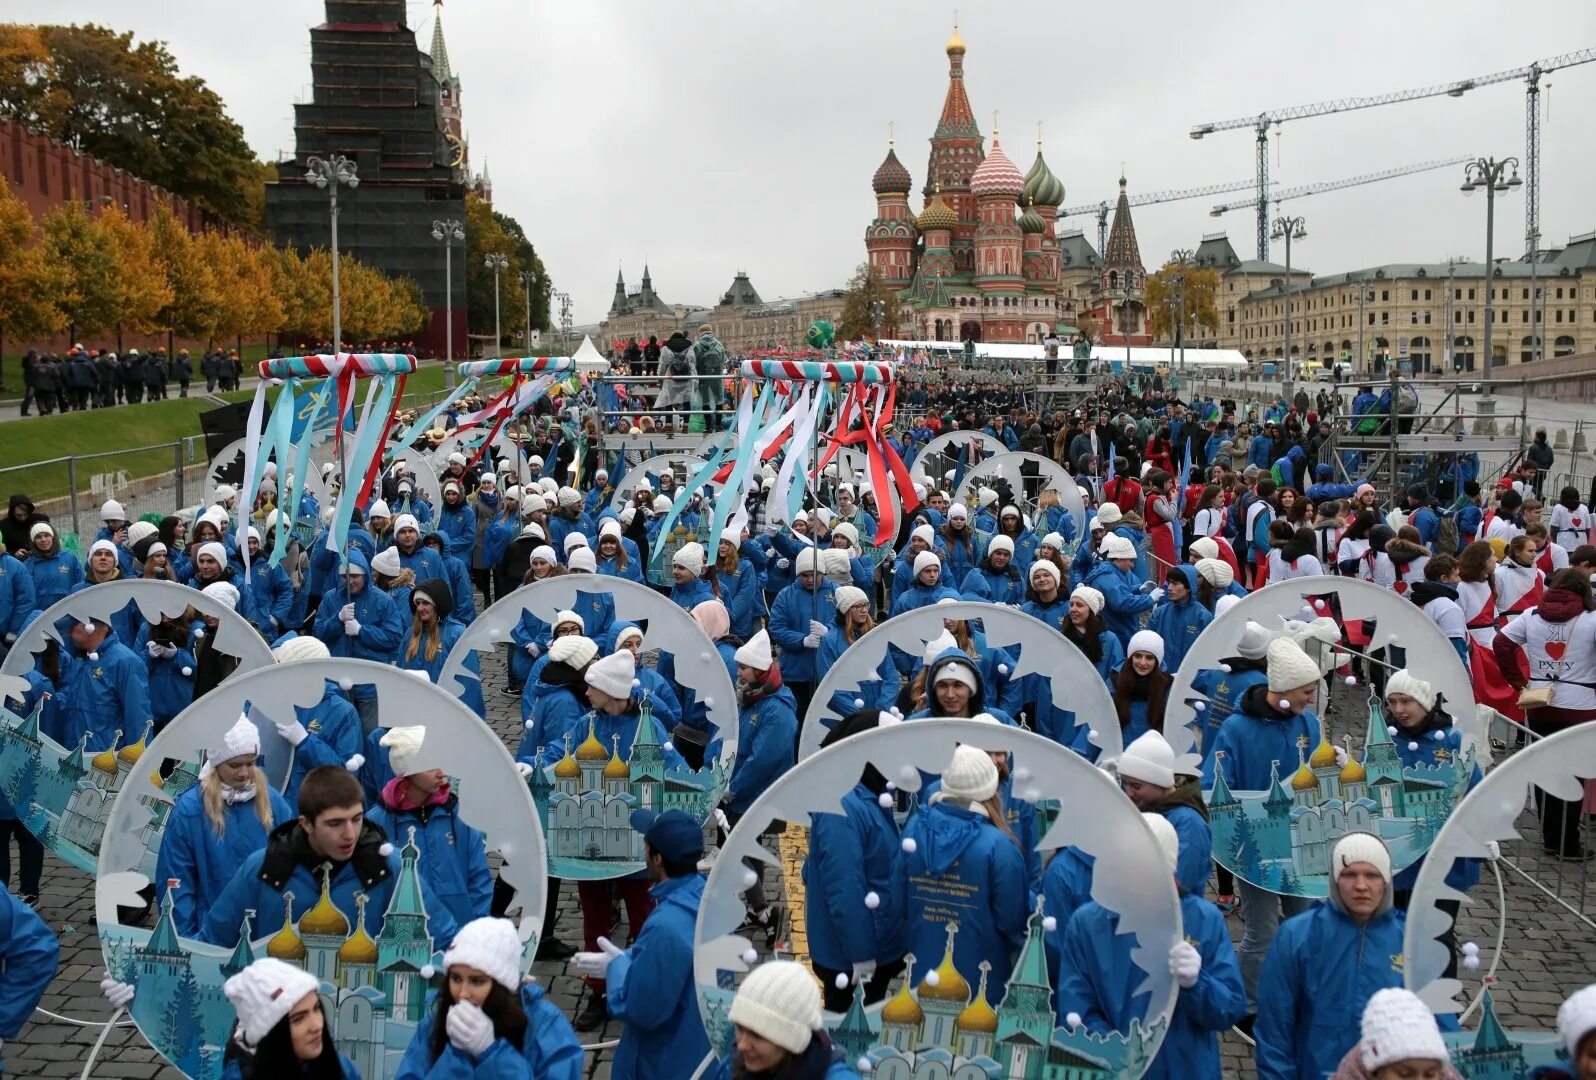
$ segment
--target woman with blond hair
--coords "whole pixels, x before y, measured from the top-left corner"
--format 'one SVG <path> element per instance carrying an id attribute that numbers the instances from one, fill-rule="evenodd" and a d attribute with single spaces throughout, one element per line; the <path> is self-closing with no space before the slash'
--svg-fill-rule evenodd
<path id="1" fill-rule="evenodd" d="M 173 896 L 173 918 L 179 935 L 197 937 L 208 909 L 223 891 L 238 867 L 254 852 L 265 847 L 272 828 L 295 815 L 285 800 L 272 788 L 256 762 L 260 752 L 260 736 L 255 724 L 246 716 L 240 718 L 207 753 L 198 784 L 183 792 L 174 803 L 161 843 L 155 878 L 157 882 L 177 881 Z"/>
<path id="2" fill-rule="evenodd" d="M 467 628 L 450 617 L 453 607 L 452 594 L 447 582 L 441 579 L 431 579 L 414 586 L 410 593 L 411 627 L 399 651 L 398 668 L 424 672 L 433 683 L 439 683 L 445 660 Z M 480 717 L 485 718 L 485 705 L 481 689 L 477 654 L 472 650 L 466 657 L 465 668 L 475 677 L 459 680 L 464 687 L 446 686 L 446 690 L 458 697 Z"/>

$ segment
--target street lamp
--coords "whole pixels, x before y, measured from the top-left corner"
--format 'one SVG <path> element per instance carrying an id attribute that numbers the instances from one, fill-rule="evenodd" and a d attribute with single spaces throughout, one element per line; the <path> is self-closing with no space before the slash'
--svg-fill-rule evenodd
<path id="1" fill-rule="evenodd" d="M 455 371 L 452 361 L 452 247 L 454 243 L 465 239 L 463 225 L 459 220 L 435 220 L 432 224 L 431 234 L 434 240 L 444 244 L 446 261 L 446 349 L 444 379 L 445 388 L 452 388 L 455 384 Z"/>
<path id="2" fill-rule="evenodd" d="M 333 355 L 337 355 L 342 350 L 338 230 L 339 206 L 336 198 L 339 185 L 347 185 L 352 191 L 359 186 L 356 163 L 344 155 L 334 155 L 329 158 L 310 157 L 307 162 L 306 181 L 329 194 L 330 204 L 333 325 L 332 330 Z"/>
<path id="3" fill-rule="evenodd" d="M 1483 157 L 1465 165 L 1465 179 L 1460 189 L 1467 197 L 1483 187 L 1487 197 L 1487 210 L 1485 316 L 1484 368 L 1487 375 L 1494 364 L 1493 339 L 1494 259 L 1494 198 L 1496 193 L 1515 190 L 1523 184 L 1518 175 L 1519 161 L 1515 156 L 1499 160 Z M 1505 178 L 1503 174 L 1511 168 L 1511 175 Z"/>
<path id="4" fill-rule="evenodd" d="M 1176 249 L 1171 253 L 1170 262 L 1176 269 L 1175 277 L 1178 283 L 1180 323 L 1177 332 L 1177 340 L 1179 347 L 1179 370 L 1184 376 L 1184 330 L 1186 318 L 1185 302 L 1186 298 L 1187 275 L 1191 269 L 1195 267 L 1194 252 L 1190 249 Z"/>
<path id="5" fill-rule="evenodd" d="M 485 256 L 484 265 L 492 271 L 494 276 L 495 318 L 495 352 L 496 358 L 502 356 L 502 338 L 500 328 L 500 300 L 499 277 L 501 271 L 509 266 L 509 259 L 501 253 L 490 253 Z"/>
<path id="6" fill-rule="evenodd" d="M 1290 402 L 1295 390 L 1295 364 L 1290 350 L 1292 313 L 1291 308 L 1291 255 L 1292 241 L 1306 238 L 1305 219 L 1300 216 L 1293 217 L 1283 215 L 1272 221 L 1270 239 L 1285 240 L 1285 315 L 1284 358 L 1286 366 L 1285 396 Z"/>
<path id="7" fill-rule="evenodd" d="M 526 354 L 530 355 L 532 348 L 532 333 L 533 329 L 531 320 L 532 302 L 532 294 L 537 282 L 537 275 L 530 271 L 524 271 L 519 274 L 520 281 L 523 286 L 525 294 L 526 321 L 525 326 L 525 348 Z"/>

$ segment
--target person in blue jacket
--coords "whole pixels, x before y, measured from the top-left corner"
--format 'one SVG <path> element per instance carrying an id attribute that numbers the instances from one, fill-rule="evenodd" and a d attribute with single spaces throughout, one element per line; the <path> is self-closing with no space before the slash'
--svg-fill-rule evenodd
<path id="1" fill-rule="evenodd" d="M 943 581 L 945 564 L 934 552 L 924 551 L 914 557 L 913 566 L 914 573 L 909 583 L 903 590 L 895 592 L 890 613 L 893 618 L 906 612 L 934 605 L 945 599 L 961 600 L 960 593 Z"/>
<path id="2" fill-rule="evenodd" d="M 734 1034 L 729 1054 L 710 1063 L 704 1074 L 705 1080 L 857 1080 L 859 1073 L 854 1070 L 844 1049 L 833 1041 L 822 1020 L 820 992 L 813 975 L 804 966 L 789 960 L 772 959 L 751 971 L 738 987 L 726 1016 Z"/>
<path id="3" fill-rule="evenodd" d="M 262 543 L 258 530 L 252 526 L 248 529 L 246 542 L 251 562 L 248 585 L 249 599 L 245 605 L 255 626 L 267 640 L 273 640 L 294 627 L 290 623 L 289 615 L 295 599 L 293 585 L 282 565 L 270 565 L 262 553 Z"/>
<path id="4" fill-rule="evenodd" d="M 842 798 L 841 813 L 811 813 L 809 852 L 802 871 L 808 902 L 805 910 L 811 962 L 822 987 L 826 1010 L 840 1014 L 849 1010 L 855 982 L 864 982 L 864 1003 L 868 1006 L 883 999 L 892 981 L 903 970 L 904 936 L 901 913 L 893 907 L 892 871 L 901 850 L 899 830 L 892 807 L 885 777 L 872 765 L 866 765 L 857 784 Z M 879 726 L 881 711 L 869 707 L 846 715 L 822 740 L 822 748 Z M 867 904 L 866 895 L 873 893 L 877 897 L 874 907 Z M 847 978 L 839 988 L 839 975 Z"/>
<path id="5" fill-rule="evenodd" d="M 36 522 L 29 531 L 30 544 L 25 565 L 33 584 L 37 609 L 45 610 L 67 595 L 83 578 L 82 566 L 76 555 L 61 548 L 59 539 L 49 522 Z"/>
<path id="6" fill-rule="evenodd" d="M 469 565 L 478 540 L 478 515 L 473 505 L 466 500 L 464 489 L 458 481 L 449 479 L 444 481 L 441 488 L 443 506 L 439 514 L 437 531 L 448 538 L 449 552 Z"/>
<path id="7" fill-rule="evenodd" d="M 566 537 L 576 532 L 588 538 L 595 536 L 595 527 L 591 517 L 582 510 L 582 493 L 569 486 L 558 488 L 555 496 L 556 512 L 550 516 L 548 523 L 549 531 L 548 541 L 558 551 L 563 551 Z"/>
<path id="8" fill-rule="evenodd" d="M 657 670 L 644 665 L 642 656 L 645 634 L 642 628 L 632 622 L 620 622 L 613 627 L 613 651 L 626 650 L 631 652 L 636 663 L 636 675 L 643 691 L 649 695 L 654 713 L 667 731 L 671 731 L 682 718 L 682 709 L 675 685 Z"/>
<path id="9" fill-rule="evenodd" d="M 160 847 L 154 880 L 161 882 L 176 880 L 179 884 L 173 892 L 172 918 L 179 935 L 197 938 L 207 910 L 228 885 L 238 865 L 255 852 L 265 849 L 270 830 L 294 817 L 290 804 L 272 788 L 256 762 L 260 752 L 259 732 L 252 721 L 242 716 L 225 734 L 217 746 L 207 749 L 199 783 L 183 792 L 174 803 Z"/>
<path id="10" fill-rule="evenodd" d="M 821 671 L 830 671 L 848 648 L 876 626 L 870 612 L 869 596 L 862 590 L 851 585 L 839 588 L 836 592 L 837 625 L 831 628 L 821 642 L 819 664 Z M 837 717 L 844 717 L 861 709 L 890 710 L 897 699 L 901 680 L 890 655 L 884 655 L 877 669 L 877 678 L 865 681 L 855 689 L 841 689 L 832 695 L 829 707 Z"/>
<path id="11" fill-rule="evenodd" d="M 729 615 L 720 600 L 710 600 L 697 605 L 692 612 L 693 619 L 714 644 L 716 652 L 726 669 L 730 682 L 734 687 L 737 680 L 735 650 L 743 643 L 729 634 Z M 707 707 L 692 688 L 682 685 L 675 677 L 675 657 L 669 650 L 661 651 L 656 673 L 677 691 L 682 711 L 682 723 L 700 733 L 707 743 L 714 733 Z M 679 739 L 677 745 L 685 745 L 687 739 Z"/>
<path id="12" fill-rule="evenodd" d="M 1038 843 L 1040 838 L 1035 804 L 1014 796 L 1011 774 L 1012 757 L 1008 752 L 992 751 L 990 755 L 999 777 L 996 801 L 1003 811 L 1004 819 L 1014 835 L 1024 857 L 1027 882 L 1033 898 L 1040 888 L 1043 869 Z M 935 798 L 941 787 L 940 781 L 923 773 L 922 788 L 914 800 L 917 805 L 927 803 Z M 995 715 L 989 712 L 975 714 L 971 719 L 984 723 L 1001 724 Z"/>
<path id="13" fill-rule="evenodd" d="M 1017 452 L 1019 448 L 1019 439 L 1015 429 L 1007 424 L 1004 417 L 1000 414 L 994 414 L 985 428 L 982 429 L 983 433 L 1002 442 L 1010 452 Z"/>
<path id="14" fill-rule="evenodd" d="M 961 581 L 985 558 L 988 535 L 978 531 L 969 518 L 969 510 L 962 504 L 955 504 L 949 508 L 947 524 L 939 532 L 951 580 Z"/>
<path id="15" fill-rule="evenodd" d="M 1025 601 L 1020 606 L 1021 612 L 1032 616 L 1055 630 L 1062 632 L 1064 624 L 1068 618 L 1069 601 L 1062 588 L 1061 572 L 1053 562 L 1043 559 L 1032 563 L 1028 572 L 1029 586 Z"/>
<path id="16" fill-rule="evenodd" d="M 365 659 L 387 664 L 396 661 L 404 634 L 403 621 L 391 598 L 372 584 L 368 560 L 359 550 L 350 550 L 343 573 L 344 583 L 327 592 L 318 606 L 314 634 L 326 644 L 332 656 Z M 351 693 L 366 732 L 378 727 L 376 692 L 370 684 L 357 684 Z"/>
<path id="17" fill-rule="evenodd" d="M 903 833 L 902 851 L 893 869 L 893 901 L 907 925 L 906 950 L 927 972 L 948 959 L 958 971 L 977 971 L 983 962 L 989 966 L 988 996 L 1000 1000 L 1026 932 L 1031 906 L 1024 855 L 998 800 L 999 772 L 986 750 L 961 744 L 942 773 L 938 795 L 911 817 Z"/>
<path id="18" fill-rule="evenodd" d="M 37 602 L 33 579 L 25 564 L 7 552 L 0 551 L 0 660 L 8 653 L 11 645 L 22 631 L 29 615 L 36 610 L 43 610 Z"/>
<path id="19" fill-rule="evenodd" d="M 894 599 L 913 586 L 916 577 L 915 564 L 919 555 L 924 552 L 932 552 L 940 557 L 937 538 L 933 526 L 929 524 L 921 524 L 914 527 L 905 546 L 895 557 L 892 569 L 892 595 Z"/>
<path id="20" fill-rule="evenodd" d="M 731 619 L 731 633 L 746 641 L 757 630 L 759 619 L 766 614 L 757 574 L 751 562 L 741 555 L 742 530 L 734 526 L 724 530 L 718 543 L 716 560 L 708 580 L 712 595 L 725 603 Z M 687 607 L 690 612 L 696 603 Z"/>
<path id="21" fill-rule="evenodd" d="M 443 576 L 448 582 L 454 603 L 453 617 L 467 626 L 476 618 L 475 598 L 468 565 L 455 556 L 448 535 L 434 530 L 423 537 L 423 545 L 438 556 L 445 569 Z"/>
<path id="22" fill-rule="evenodd" d="M 1183 936 L 1169 947 L 1167 964 L 1180 990 L 1162 1044 L 1144 1076 L 1159 1080 L 1192 1077 L 1196 1080 L 1221 1080 L 1219 1036 L 1244 1016 L 1246 1005 L 1240 972 L 1223 915 L 1211 903 L 1183 888 L 1177 877 Z M 1145 1023 L 1149 995 L 1138 992 L 1146 976 L 1132 961 L 1133 937 L 1119 932 L 1119 916 L 1091 900 L 1070 915 L 1063 934 L 1055 1006 L 1060 1023 L 1074 1016 L 1093 1034 L 1128 1033 L 1134 1020 Z M 1173 871 L 1184 850 L 1171 826 L 1159 815 L 1143 813 L 1144 819 L 1156 838 L 1167 866 Z M 1155 943 L 1140 943 L 1156 951 Z"/>
<path id="23" fill-rule="evenodd" d="M 680 546 L 672 557 L 670 571 L 673 583 L 668 594 L 671 601 L 689 613 L 694 606 L 715 596 L 708 581 L 703 578 L 706 560 L 706 554 L 702 545 L 691 542 Z"/>
<path id="24" fill-rule="evenodd" d="M 1188 563 L 1169 568 L 1165 583 L 1165 598 L 1153 609 L 1147 627 L 1160 636 L 1164 643 L 1163 665 L 1167 671 L 1176 672 L 1201 632 L 1213 621 L 1213 614 L 1197 600 L 1199 577 L 1196 568 Z"/>
<path id="25" fill-rule="evenodd" d="M 587 977 L 604 981 L 608 1013 L 624 1025 L 610 1070 L 615 1080 L 689 1080 L 711 1048 L 699 1017 L 694 970 L 694 934 L 706 879 L 697 867 L 703 855 L 703 829 L 695 819 L 678 809 L 664 812 L 633 811 L 630 826 L 642 835 L 654 909 L 627 950 L 620 950 L 605 937 L 598 938 L 599 950 L 579 953 L 574 958 L 577 969 Z"/>
<path id="26" fill-rule="evenodd" d="M 4 883 L 0 883 L 0 969 L 6 976 L 0 980 L 0 1046 L 6 1039 L 15 1039 L 30 1020 L 57 972 L 59 959 L 59 942 L 44 920 L 28 905 L 13 896 Z M 0 1075 L 5 1064 L 0 1060 Z"/>
<path id="27" fill-rule="evenodd" d="M 797 580 L 779 594 L 772 609 L 769 624 L 769 636 L 780 649 L 784 684 L 794 699 L 798 714 L 805 713 L 820 676 L 816 662 L 821 641 L 835 624 L 835 587 L 822 573 L 821 556 L 818 549 L 811 547 L 799 552 L 796 560 Z"/>
<path id="28" fill-rule="evenodd" d="M 1014 563 L 1015 544 L 1013 538 L 999 533 L 988 542 L 986 555 L 976 567 L 966 574 L 958 590 L 963 597 L 1016 607 L 1025 599 L 1025 585 L 1022 568 Z"/>
<path id="29" fill-rule="evenodd" d="M 237 1018 L 226 1044 L 222 1066 L 222 1080 L 255 1080 L 270 1076 L 315 1078 L 319 1080 L 361 1080 L 354 1063 L 336 1048 L 315 975 L 279 959 L 264 956 L 224 982 L 223 991 Z M 100 984 L 113 1005 L 121 1006 L 132 1000 L 134 987 L 107 979 Z"/>
<path id="30" fill-rule="evenodd" d="M 343 767 L 323 766 L 307 775 L 299 791 L 297 817 L 272 829 L 265 847 L 246 858 L 206 915 L 197 939 L 228 949 L 235 947 L 248 910 L 256 913 L 249 926 L 254 939 L 275 934 L 284 924 L 285 905 L 294 921 L 310 910 L 325 891 L 341 912 L 356 913 L 356 893 L 365 893 L 364 927 L 374 939 L 380 934 L 386 913 L 399 885 L 419 889 L 427 915 L 427 931 L 434 949 L 449 945 L 458 927 L 450 911 L 433 893 L 399 837 L 392 844 L 380 828 L 365 819 L 364 793 L 359 781 Z"/>
<path id="31" fill-rule="evenodd" d="M 108 623 L 96 617 L 84 623 L 74 622 L 69 631 L 61 694 L 62 745 L 76 747 L 85 735 L 89 736 L 85 749 L 91 753 L 115 748 L 118 738 L 131 745 L 153 721 L 148 688 L 148 670 L 145 662 L 122 643 Z"/>
<path id="32" fill-rule="evenodd" d="M 399 651 L 397 666 L 404 670 L 421 671 L 436 685 L 442 674 L 444 665 L 467 628 L 452 618 L 452 597 L 448 582 L 439 578 L 421 581 L 410 590 L 409 599 L 411 622 Z M 465 658 L 463 666 L 469 676 L 458 679 L 460 686 L 449 685 L 444 688 L 456 696 L 479 717 L 485 718 L 485 704 L 482 691 L 478 654 L 472 649 Z"/>
<path id="33" fill-rule="evenodd" d="M 1180 841 L 1180 859 L 1174 873 L 1183 892 L 1203 896 L 1212 866 L 1212 836 L 1208 821 L 1208 812 L 1196 776 L 1176 773 L 1174 752 L 1160 731 L 1148 731 L 1126 746 L 1117 763 L 1121 789 L 1140 811 L 1162 815 L 1175 829 Z"/>
<path id="34" fill-rule="evenodd" d="M 725 799 L 727 815 L 734 825 L 756 798 L 794 766 L 799 723 L 793 694 L 782 685 L 782 673 L 772 654 L 769 635 L 762 630 L 735 652 L 738 671 L 739 734 L 734 765 Z"/>
<path id="35" fill-rule="evenodd" d="M 596 553 L 596 572 L 601 576 L 620 577 L 638 583 L 644 583 L 644 567 L 636 543 L 624 535 L 620 522 L 613 517 L 604 519 L 600 525 Z"/>
<path id="36" fill-rule="evenodd" d="M 584 546 L 573 550 L 568 558 L 567 573 L 575 575 L 586 575 L 583 584 L 579 584 L 573 610 L 582 616 L 586 633 L 596 641 L 607 638 L 615 620 L 614 598 L 603 580 L 596 576 L 596 559 L 591 548 Z"/>
<path id="37" fill-rule="evenodd" d="M 1328 463 L 1320 463 L 1313 469 L 1314 482 L 1308 486 L 1304 493 L 1305 497 L 1316 506 L 1324 502 L 1350 500 L 1356 493 L 1363 480 L 1344 484 L 1334 482 L 1334 467 Z"/>
<path id="38" fill-rule="evenodd" d="M 1256 686 L 1267 685 L 1266 656 L 1270 633 L 1261 625 L 1249 619 L 1235 645 L 1236 655 L 1222 658 L 1220 668 L 1200 670 L 1193 680 L 1193 687 L 1202 697 L 1203 726 L 1201 752 L 1204 778 L 1213 776 L 1212 760 L 1219 731 L 1225 721 L 1239 706 L 1240 701 L 1246 692 Z M 1211 786 L 1211 781 L 1205 779 L 1205 786 Z"/>
<path id="39" fill-rule="evenodd" d="M 482 832 L 460 818 L 457 798 L 443 769 L 423 767 L 424 727 L 411 726 L 388 728 L 380 743 L 389 750 L 389 765 L 396 778 L 383 787 L 379 800 L 368 812 L 368 818 L 398 845 L 409 841 L 420 851 L 420 874 L 438 900 L 445 905 L 457 926 L 488 915 L 494 887 Z"/>
<path id="40" fill-rule="evenodd" d="M 1405 917 L 1392 904 L 1391 858 L 1383 842 L 1371 833 L 1356 832 L 1346 834 L 1331 848 L 1329 897 L 1283 923 L 1269 951 L 1257 992 L 1257 1016 L 1252 1030 L 1259 1080 L 1305 1080 L 1328 1077 L 1360 1038 L 1362 1010 L 1377 990 L 1403 986 Z"/>
<path id="41" fill-rule="evenodd" d="M 1317 746 L 1320 741 L 1320 721 L 1310 709 L 1319 690 L 1321 675 L 1318 665 L 1290 638 L 1278 638 L 1269 644 L 1266 655 L 1267 681 L 1242 693 L 1235 711 L 1223 722 L 1201 781 L 1206 789 L 1212 786 L 1214 774 L 1222 768 L 1231 790 L 1267 791 L 1278 781 L 1281 764 L 1299 759 L 1300 746 Z M 1307 909 L 1309 903 L 1301 897 L 1281 896 L 1237 877 L 1236 884 L 1245 919 L 1245 931 L 1237 950 L 1252 1010 L 1261 999 L 1259 981 L 1265 958 L 1280 922 L 1282 908 L 1288 917 Z"/>
<path id="42" fill-rule="evenodd" d="M 983 664 L 960 646 L 952 631 L 945 631 L 927 644 L 910 692 L 924 703 L 905 719 L 912 720 L 927 718 L 973 718 L 983 713 L 989 714 L 1003 724 L 1017 726 L 1011 712 L 988 701 L 987 696 L 990 684 L 983 671 Z"/>
<path id="43" fill-rule="evenodd" d="M 448 572 L 442 558 L 423 544 L 420 523 L 412 514 L 400 514 L 394 521 L 393 545 L 397 550 L 402 568 L 412 571 L 415 582 L 441 578 L 447 580 Z"/>
<path id="44" fill-rule="evenodd" d="M 1088 584 L 1078 584 L 1070 593 L 1068 615 L 1062 630 L 1064 637 L 1090 660 L 1107 686 L 1112 687 L 1114 673 L 1118 671 L 1125 658 L 1124 644 L 1118 636 L 1103 625 L 1102 614 L 1107 601 L 1102 592 Z"/>
<path id="45" fill-rule="evenodd" d="M 363 741 L 364 731 L 357 711 L 344 695 L 335 681 L 324 679 L 322 699 L 311 707 L 294 706 L 292 717 L 273 715 L 273 722 L 279 734 L 295 749 L 293 763 L 283 793 L 291 805 L 296 804 L 300 786 L 311 771 L 326 765 L 355 770 L 362 768 L 366 755 Z M 327 659 L 330 654 L 324 643 L 314 637 L 296 635 L 278 641 L 273 649 L 277 662 L 283 664 L 301 660 Z M 383 729 L 375 729 L 379 737 Z"/>
<path id="46" fill-rule="evenodd" d="M 482 916 L 463 925 L 444 957 L 445 985 L 429 998 L 428 1008 L 405 1051 L 394 1080 L 471 1080 L 477 1078 L 580 1080 L 585 1068 L 583 1049 L 564 1014 L 539 985 L 523 976 L 520 962 L 524 947 L 513 921 Z"/>
<path id="47" fill-rule="evenodd" d="M 1094 566 L 1084 581 L 1104 596 L 1104 606 L 1099 615 L 1105 629 L 1113 633 L 1123 645 L 1128 645 L 1131 636 L 1136 632 L 1139 614 L 1152 609 L 1162 596 L 1162 589 L 1144 590 L 1144 583 L 1135 575 L 1136 550 L 1130 541 L 1118 535 L 1104 536 L 1101 549 L 1104 561 Z"/>

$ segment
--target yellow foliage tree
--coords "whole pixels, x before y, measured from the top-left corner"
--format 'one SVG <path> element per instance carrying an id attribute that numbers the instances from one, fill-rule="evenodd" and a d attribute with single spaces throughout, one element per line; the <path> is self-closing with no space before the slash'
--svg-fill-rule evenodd
<path id="1" fill-rule="evenodd" d="M 59 310 L 61 319 L 74 337 L 85 331 L 92 333 L 114 326 L 117 318 L 117 291 L 114 280 L 116 269 L 107 238 L 89 217 L 83 203 L 73 200 L 53 209 L 41 218 L 42 236 L 40 248 L 44 262 L 58 273 L 58 286 L 53 301 Z"/>
<path id="2" fill-rule="evenodd" d="M 119 207 L 109 206 L 97 215 L 93 224 L 103 237 L 113 274 L 111 288 L 115 306 L 114 319 L 120 352 L 120 336 L 123 331 L 146 333 L 161 328 L 161 314 L 174 302 L 174 292 L 157 257 L 154 233 L 142 224 L 133 222 Z"/>
<path id="3" fill-rule="evenodd" d="M 65 320 L 55 301 L 61 282 L 57 269 L 47 264 L 40 247 L 35 241 L 35 223 L 26 205 L 13 193 L 9 184 L 0 176 L 0 344 L 6 334 L 22 337 L 51 333 L 64 327 Z"/>
<path id="4" fill-rule="evenodd" d="M 1155 340 L 1173 340 L 1175 327 L 1180 320 L 1180 298 L 1183 279 L 1184 285 L 1185 337 L 1189 340 L 1196 328 L 1206 327 L 1217 332 L 1219 321 L 1216 300 L 1219 284 L 1219 272 L 1212 268 L 1199 268 L 1169 262 L 1147 278 L 1146 303 L 1151 320 L 1152 334 Z"/>
<path id="5" fill-rule="evenodd" d="M 201 244 L 179 220 L 162 208 L 146 226 L 152 235 L 155 258 L 171 290 L 171 299 L 157 317 L 168 332 L 170 349 L 173 336 L 194 337 L 210 334 L 217 318 L 216 310 L 221 302 L 217 280 L 210 262 L 203 257 Z"/>

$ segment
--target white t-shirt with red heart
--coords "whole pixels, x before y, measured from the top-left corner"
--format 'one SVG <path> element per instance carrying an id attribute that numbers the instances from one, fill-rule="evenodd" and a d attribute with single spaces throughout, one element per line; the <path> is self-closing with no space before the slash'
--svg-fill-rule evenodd
<path id="1" fill-rule="evenodd" d="M 1589 509 L 1583 502 L 1571 510 L 1559 503 L 1553 505 L 1548 515 L 1547 522 L 1552 541 L 1570 552 L 1582 545 L 1589 543 L 1592 523 Z"/>
<path id="2" fill-rule="evenodd" d="M 1511 620 L 1500 632 L 1523 649 L 1527 660 L 1531 688 L 1554 685 L 1551 703 L 1554 707 L 1583 710 L 1596 709 L 1596 643 L 1596 612 L 1583 612 L 1575 618 L 1564 622 L 1554 622 L 1544 619 L 1536 611 L 1530 611 Z"/>

